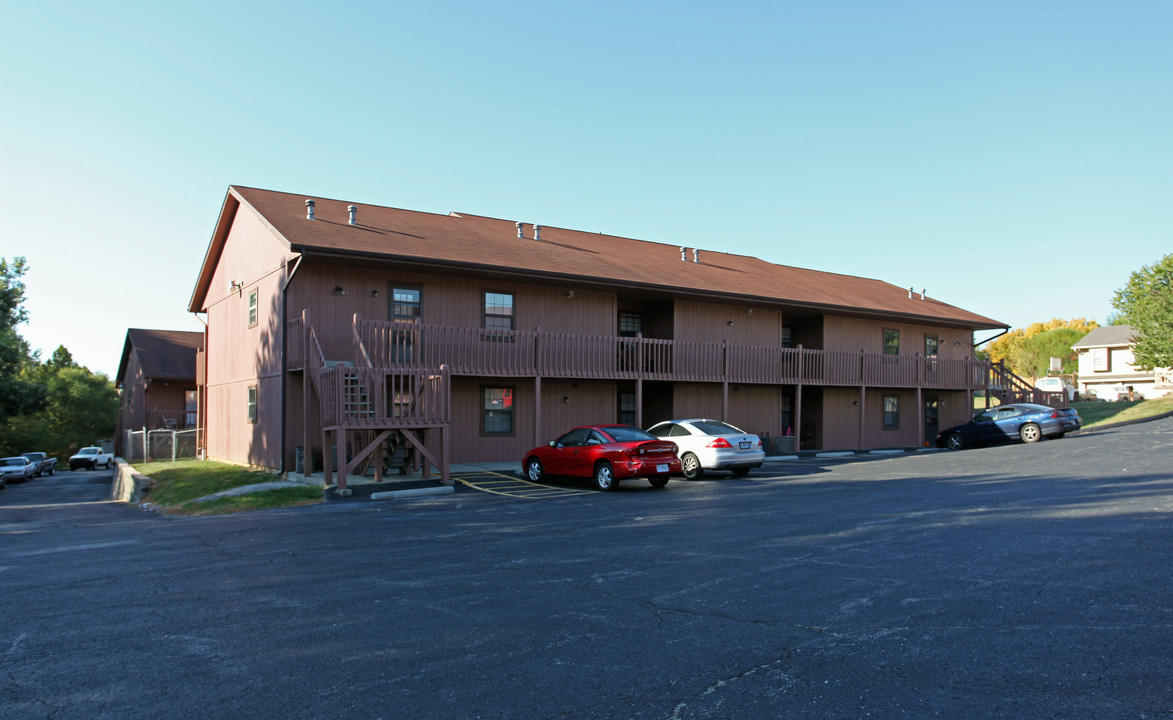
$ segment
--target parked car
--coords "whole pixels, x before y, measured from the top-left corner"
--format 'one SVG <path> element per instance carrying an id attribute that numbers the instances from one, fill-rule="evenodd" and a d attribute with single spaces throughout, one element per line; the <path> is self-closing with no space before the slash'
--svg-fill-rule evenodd
<path id="1" fill-rule="evenodd" d="M 24 482 L 31 478 L 35 477 L 36 466 L 29 461 L 29 459 L 23 456 L 16 456 L 0 459 L 0 475 L 5 483 L 16 482 Z"/>
<path id="2" fill-rule="evenodd" d="M 1065 379 L 1061 377 L 1044 377 L 1036 380 L 1035 383 L 1036 388 L 1045 392 L 1065 393 L 1068 402 L 1074 401 L 1078 390 Z"/>
<path id="3" fill-rule="evenodd" d="M 955 450 L 997 442 L 1020 440 L 1026 443 L 1034 443 L 1045 437 L 1057 439 L 1063 437 L 1066 432 L 1078 429 L 1083 425 L 1077 410 L 1070 408 L 1057 409 L 1035 404 L 1010 404 L 990 408 L 977 414 L 970 422 L 941 431 L 937 438 L 937 446 Z"/>
<path id="4" fill-rule="evenodd" d="M 28 459 L 36 466 L 35 477 L 39 477 L 45 474 L 54 475 L 57 459 L 43 452 L 30 452 L 21 454 Z"/>
<path id="5" fill-rule="evenodd" d="M 683 476 L 688 479 L 700 478 L 706 470 L 730 470 L 735 477 L 745 476 L 751 469 L 760 467 L 765 457 L 761 439 L 756 435 L 747 433 L 723 421 L 708 419 L 683 419 L 660 422 L 647 430 L 651 435 L 674 442 L 679 448 Z"/>
<path id="6" fill-rule="evenodd" d="M 79 468 L 84 468 L 92 470 L 100 466 L 109 469 L 113 463 L 113 457 L 111 453 L 104 452 L 102 448 L 94 446 L 92 447 L 83 447 L 74 455 L 69 458 L 69 462 L 70 470 L 75 470 Z"/>
<path id="7" fill-rule="evenodd" d="M 627 425 L 593 425 L 573 428 L 548 445 L 535 448 L 526 453 L 523 463 L 523 472 L 530 481 L 539 482 L 547 475 L 563 476 L 592 477 L 599 490 L 613 490 L 623 478 L 647 477 L 653 487 L 664 487 L 672 474 L 678 474 L 681 468 L 677 445 L 673 442 L 661 440 L 643 430 Z"/>

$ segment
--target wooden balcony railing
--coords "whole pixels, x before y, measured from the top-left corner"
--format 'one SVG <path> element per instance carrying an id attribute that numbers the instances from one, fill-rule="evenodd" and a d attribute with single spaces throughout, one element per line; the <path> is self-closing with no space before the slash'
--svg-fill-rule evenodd
<path id="1" fill-rule="evenodd" d="M 391 426 L 402 428 L 420 428 L 444 426 L 448 424 L 449 392 L 448 370 L 444 368 L 434 372 L 422 372 L 418 369 L 392 368 L 373 368 L 337 366 L 318 370 L 323 427 L 380 428 Z"/>
<path id="2" fill-rule="evenodd" d="M 895 387 L 980 390 L 990 385 L 989 362 L 806 349 L 658 339 L 654 338 L 583 335 L 540 331 L 509 331 L 362 320 L 355 317 L 353 341 L 355 356 L 346 358 L 361 368 L 436 368 L 447 364 L 452 374 L 487 376 L 620 379 L 841 386 Z M 294 346 L 305 333 L 296 322 L 290 324 L 289 344 Z M 302 348 L 289 347 L 290 368 L 297 369 L 294 359 L 311 355 Z"/>
<path id="3" fill-rule="evenodd" d="M 1004 381 L 987 362 L 810 349 L 657 339 L 641 337 L 596 336 L 542 331 L 509 331 L 362 320 L 356 317 L 353 330 L 346 330 L 344 358 L 359 369 L 435 369 L 447 364 L 452 374 L 481 376 L 622 379 L 761 384 L 791 384 L 977 390 L 1000 386 Z M 311 327 L 300 317 L 287 325 L 287 363 L 290 370 L 309 369 L 319 376 L 326 360 Z"/>

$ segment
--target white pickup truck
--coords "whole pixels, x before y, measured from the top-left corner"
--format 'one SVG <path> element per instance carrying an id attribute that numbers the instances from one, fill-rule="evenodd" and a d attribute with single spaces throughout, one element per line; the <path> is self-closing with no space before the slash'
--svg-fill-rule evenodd
<path id="1" fill-rule="evenodd" d="M 113 463 L 113 454 L 105 452 L 101 447 L 94 446 L 90 447 L 83 447 L 74 455 L 69 458 L 69 464 L 70 470 L 75 470 L 79 468 L 83 468 L 91 470 L 101 467 L 109 469 Z"/>

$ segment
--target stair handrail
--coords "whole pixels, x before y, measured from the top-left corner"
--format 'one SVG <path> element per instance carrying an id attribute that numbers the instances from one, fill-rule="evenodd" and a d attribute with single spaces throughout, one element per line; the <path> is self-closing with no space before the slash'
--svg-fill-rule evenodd
<path id="1" fill-rule="evenodd" d="M 358 353 L 367 368 L 374 368 L 359 329 L 359 325 L 361 320 L 359 313 L 354 313 L 352 320 L 352 332 L 354 343 L 358 349 Z"/>

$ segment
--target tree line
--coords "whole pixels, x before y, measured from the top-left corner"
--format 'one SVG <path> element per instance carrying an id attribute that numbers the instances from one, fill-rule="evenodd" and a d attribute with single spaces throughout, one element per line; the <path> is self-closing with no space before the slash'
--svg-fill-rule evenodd
<path id="1" fill-rule="evenodd" d="M 1132 273 L 1126 285 L 1115 293 L 1112 302 L 1114 313 L 1107 319 L 1110 325 L 1129 325 L 1132 330 L 1132 348 L 1135 366 L 1146 371 L 1173 366 L 1173 253 Z M 984 351 L 987 359 L 1003 363 L 1015 374 L 1032 380 L 1051 374 L 1050 365 L 1051 358 L 1058 358 L 1062 364 L 1058 374 L 1074 374 L 1078 371 L 1077 355 L 1072 346 L 1100 324 L 1084 318 L 1062 320 L 1057 318 L 1007 332 L 990 343 Z"/>
<path id="2" fill-rule="evenodd" d="M 10 261 L 0 257 L 0 456 L 16 455 L 24 452 L 43 451 L 63 461 L 82 447 L 111 439 L 116 426 L 119 398 L 113 383 L 104 373 L 95 373 L 76 363 L 65 345 L 60 345 L 48 360 L 41 362 L 40 351 L 33 351 L 18 331 L 18 326 L 28 320 L 23 279 L 28 267 L 24 257 L 17 257 Z"/>

